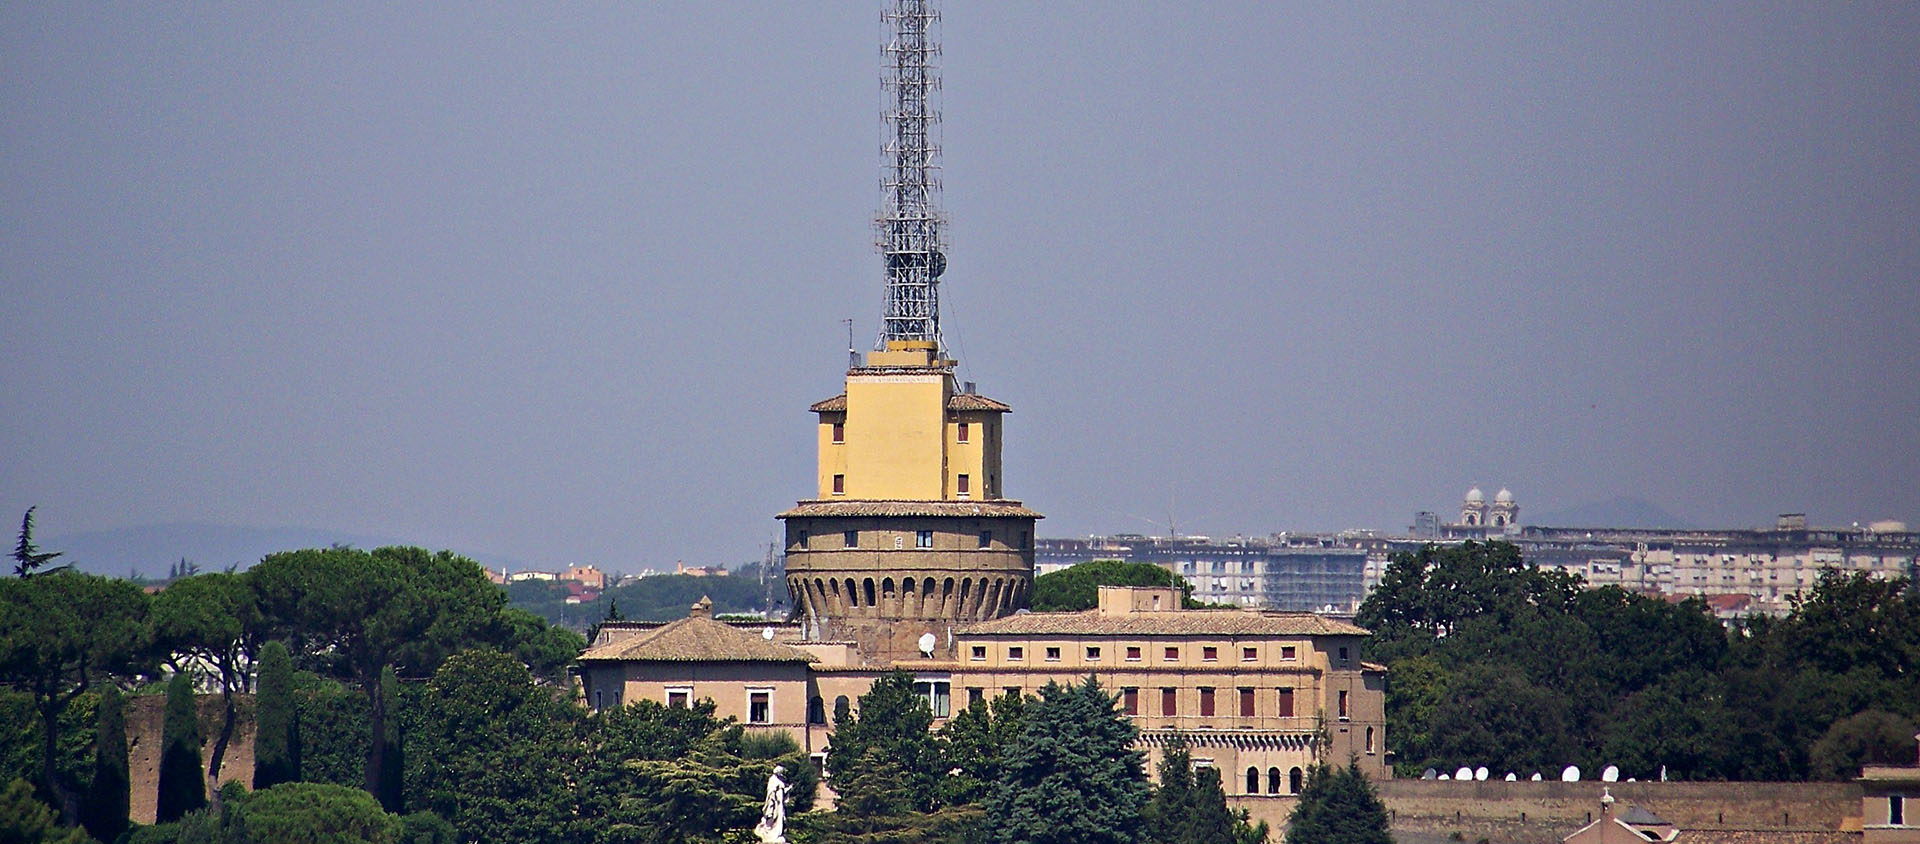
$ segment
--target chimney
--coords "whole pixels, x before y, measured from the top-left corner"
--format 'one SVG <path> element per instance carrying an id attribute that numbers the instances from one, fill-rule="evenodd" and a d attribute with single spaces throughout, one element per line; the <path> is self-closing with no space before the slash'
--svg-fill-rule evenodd
<path id="1" fill-rule="evenodd" d="M 712 602 L 710 597 L 703 596 L 700 600 L 691 606 L 689 614 L 690 618 L 712 618 Z"/>

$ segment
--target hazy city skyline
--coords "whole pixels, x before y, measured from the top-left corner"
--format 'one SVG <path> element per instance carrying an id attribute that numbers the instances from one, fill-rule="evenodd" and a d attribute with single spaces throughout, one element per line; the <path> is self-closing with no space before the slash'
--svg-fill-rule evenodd
<path id="1" fill-rule="evenodd" d="M 1756 526 L 1795 510 L 1822 524 L 1920 518 L 1920 237 L 1920 112 L 1913 105 L 1920 8 L 1909 4 L 1528 5 L 942 4 L 944 200 L 951 246 L 943 325 L 964 377 L 1009 404 L 1006 492 L 1047 515 L 1041 534 L 1241 531 L 1405 527 L 1416 509 L 1449 513 L 1469 485 L 1513 489 L 1527 515 L 1629 496 L 1706 526 Z M 37 503 L 43 536 L 166 522 L 312 526 L 540 563 L 586 560 L 613 569 L 754 559 L 779 530 L 772 515 L 813 490 L 812 402 L 839 390 L 849 316 L 864 349 L 877 331 L 883 271 L 872 245 L 880 160 L 878 3 L 425 8 L 28 6 L 0 9 L 1 268 L 12 318 L 0 339 L 0 506 L 13 515 Z"/>

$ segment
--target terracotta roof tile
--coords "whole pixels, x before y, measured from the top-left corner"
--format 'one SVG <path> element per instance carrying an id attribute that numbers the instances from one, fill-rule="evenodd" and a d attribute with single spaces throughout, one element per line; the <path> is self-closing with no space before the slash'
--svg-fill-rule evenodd
<path id="1" fill-rule="evenodd" d="M 767 640 L 760 636 L 708 618 L 689 617 L 680 619 L 638 636 L 621 638 L 603 645 L 590 648 L 578 658 L 582 661 L 704 662 L 813 662 L 816 658 L 802 650 Z"/>
<path id="2" fill-rule="evenodd" d="M 810 406 L 810 412 L 845 412 L 847 408 L 847 398 L 844 393 L 830 398 L 819 401 Z"/>
<path id="3" fill-rule="evenodd" d="M 1702 829 L 1684 829 L 1676 836 L 1674 844 L 1860 844 L 1863 836 L 1860 832 L 1801 830 Z"/>
<path id="4" fill-rule="evenodd" d="M 1284 635 L 1367 635 L 1369 631 L 1347 622 L 1311 613 L 1289 612 L 1250 612 L 1239 610 L 1142 611 L 1118 614 L 1103 614 L 1098 609 L 1076 612 L 1046 612 L 1018 614 L 962 627 L 957 632 L 965 634 L 1068 635 L 1207 635 L 1230 636 Z"/>
<path id="5" fill-rule="evenodd" d="M 977 501 L 833 500 L 807 500 L 798 502 L 795 507 L 779 514 L 776 518 L 783 519 L 802 517 L 989 517 L 1044 518 L 1041 514 L 1025 507 L 1017 500 L 998 499 Z"/>
<path id="6" fill-rule="evenodd" d="M 1004 403 L 979 394 L 967 393 L 959 393 L 950 397 L 947 404 L 947 410 L 964 411 L 982 411 L 1011 412 L 1010 406 Z"/>

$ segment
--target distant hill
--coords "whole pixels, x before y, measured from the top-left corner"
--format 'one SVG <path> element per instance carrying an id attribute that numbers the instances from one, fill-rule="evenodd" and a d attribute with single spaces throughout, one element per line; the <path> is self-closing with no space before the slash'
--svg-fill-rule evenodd
<path id="1" fill-rule="evenodd" d="M 201 571 L 218 571 L 234 565 L 243 570 L 270 553 L 328 546 L 336 543 L 366 549 L 390 545 L 420 544 L 400 539 L 368 536 L 315 528 L 287 527 L 241 527 L 194 523 L 174 523 L 82 532 L 53 537 L 35 536 L 43 551 L 58 551 L 64 554 L 58 562 L 70 562 L 83 571 L 125 578 L 130 572 L 151 578 L 165 578 L 170 567 L 184 558 L 198 565 Z M 497 570 L 502 565 L 520 569 L 518 562 L 474 555 L 462 549 L 453 549 Z"/>
<path id="2" fill-rule="evenodd" d="M 1690 529 L 1698 526 L 1643 499 L 1632 497 L 1618 497 L 1602 502 L 1590 503 L 1537 514 L 1522 513 L 1522 524 L 1556 527 Z"/>

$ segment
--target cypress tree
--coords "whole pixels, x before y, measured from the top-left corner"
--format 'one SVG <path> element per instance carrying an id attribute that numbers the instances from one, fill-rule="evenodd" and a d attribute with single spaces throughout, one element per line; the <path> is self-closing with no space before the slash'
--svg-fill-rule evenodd
<path id="1" fill-rule="evenodd" d="M 1194 780 L 1188 746 L 1183 738 L 1176 733 L 1164 749 L 1157 771 L 1159 783 L 1145 813 L 1148 840 L 1154 844 L 1186 844 L 1189 840 L 1185 827 L 1191 809 Z"/>
<path id="2" fill-rule="evenodd" d="M 1373 787 L 1353 761 L 1345 768 L 1331 768 L 1322 762 L 1312 768 L 1289 820 L 1285 840 L 1286 844 L 1393 844 L 1385 809 Z"/>
<path id="3" fill-rule="evenodd" d="M 293 696 L 293 669 L 288 649 L 279 641 L 269 641 L 261 649 L 256 705 L 255 769 L 253 775 L 253 790 L 263 790 L 279 783 L 300 780 L 297 752 L 297 710 Z"/>
<path id="4" fill-rule="evenodd" d="M 400 732 L 398 679 L 393 666 L 389 665 L 383 669 L 380 679 L 380 693 L 388 716 L 385 720 L 383 734 L 373 738 L 385 744 L 375 796 L 385 811 L 395 814 L 403 814 L 403 759 Z"/>
<path id="5" fill-rule="evenodd" d="M 161 823 L 175 821 L 187 813 L 204 807 L 207 803 L 205 782 L 201 769 L 201 734 L 198 721 L 197 704 L 191 680 L 185 673 L 175 673 L 167 687 L 159 776 L 157 820 Z"/>
<path id="6" fill-rule="evenodd" d="M 104 842 L 113 842 L 125 831 L 129 823 L 130 799 L 129 751 L 125 723 L 123 698 L 118 688 L 111 684 L 105 684 L 99 702 L 93 778 L 83 805 L 82 823 L 91 837 Z"/>

